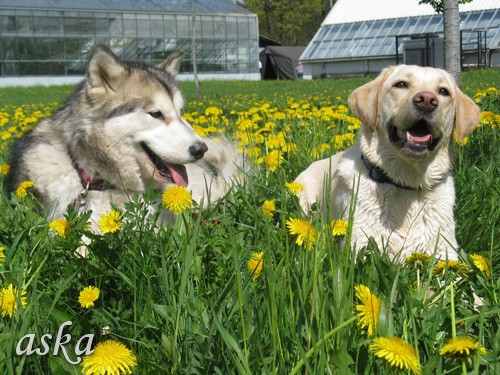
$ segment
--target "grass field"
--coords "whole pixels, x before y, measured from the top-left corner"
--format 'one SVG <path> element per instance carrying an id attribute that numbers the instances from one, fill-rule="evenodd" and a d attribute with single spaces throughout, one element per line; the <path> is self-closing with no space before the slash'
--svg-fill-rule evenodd
<path id="1" fill-rule="evenodd" d="M 93 344 L 116 341 L 124 344 L 134 355 L 138 364 L 128 363 L 136 374 L 377 374 L 400 373 L 445 374 L 500 374 L 500 232 L 500 164 L 499 141 L 500 113 L 500 70 L 487 70 L 463 73 L 463 88 L 483 109 L 483 120 L 464 145 L 457 145 L 454 172 L 457 194 L 455 217 L 463 261 L 440 274 L 436 259 L 409 260 L 405 265 L 394 265 L 373 244 L 355 254 L 349 249 L 349 234 L 321 235 L 312 247 L 300 245 L 285 224 L 292 218 L 306 218 L 319 234 L 326 224 L 314 215 L 303 217 L 294 194 L 286 185 L 312 162 L 351 145 L 360 126 L 347 107 L 347 94 L 370 78 L 287 82 L 202 82 L 202 101 L 195 102 L 193 83 L 180 82 L 187 102 L 185 117 L 200 134 L 217 137 L 221 134 L 234 138 L 250 155 L 256 174 L 209 210 L 191 207 L 165 228 L 157 228 L 153 219 L 144 215 L 144 207 L 137 198 L 123 213 L 123 223 L 117 232 L 94 236 L 85 229 L 86 218 L 70 210 L 65 218 L 70 228 L 58 235 L 41 212 L 33 195 L 0 197 L 0 374 L 80 374 L 86 360 L 84 335 L 93 335 Z M 60 107 L 73 87 L 8 88 L 0 90 L 0 173 L 8 171 L 10 142 Z M 93 306 L 84 308 L 78 300 L 82 290 L 91 285 L 100 289 Z M 72 336 L 65 350 L 54 355 L 55 340 L 62 323 L 69 322 L 63 332 Z M 80 244 L 82 233 L 92 238 L 89 258 L 81 259 L 73 252 Z M 374 353 L 377 344 L 400 360 L 403 371 L 382 354 Z M 447 351 L 445 345 L 455 337 L 470 337 L 470 344 L 456 344 Z M 29 333 L 35 336 L 31 355 L 18 355 L 15 350 L 29 347 Z M 483 299 L 485 305 L 475 308 L 472 304 L 472 289 Z M 109 349 L 109 355 L 131 359 L 130 352 Z M 146 191 L 145 202 L 156 200 L 162 192 Z M 266 200 L 273 201 L 275 209 L 267 212 L 261 209 Z"/>

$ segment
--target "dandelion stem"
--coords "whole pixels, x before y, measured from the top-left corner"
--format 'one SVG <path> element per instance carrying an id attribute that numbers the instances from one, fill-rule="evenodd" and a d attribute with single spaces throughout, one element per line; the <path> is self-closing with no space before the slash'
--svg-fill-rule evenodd
<path id="1" fill-rule="evenodd" d="M 29 280 L 24 286 L 23 289 L 26 290 L 32 282 L 35 277 L 36 277 L 47 260 L 48 260 L 49 254 L 46 254 L 46 255 L 34 273 Z"/>
<path id="2" fill-rule="evenodd" d="M 352 323 L 357 320 L 358 316 L 355 316 L 336 327 L 330 331 L 321 339 L 305 354 L 305 358 L 302 358 L 292 370 L 289 375 L 293 375 L 297 374 L 304 364 L 305 360 L 306 359 L 310 358 L 312 354 L 314 354 L 315 350 L 320 348 L 323 343 L 339 331 Z"/>

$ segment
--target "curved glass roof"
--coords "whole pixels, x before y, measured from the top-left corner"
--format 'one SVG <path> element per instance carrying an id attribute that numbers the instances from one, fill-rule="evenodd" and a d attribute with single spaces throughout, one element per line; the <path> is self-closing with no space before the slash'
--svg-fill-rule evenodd
<path id="1" fill-rule="evenodd" d="M 406 36 L 412 34 L 443 33 L 443 15 L 434 14 L 411 17 L 406 17 L 387 19 L 371 20 L 333 24 L 323 24 L 318 31 L 302 55 L 300 60 L 326 60 L 391 55 L 396 55 L 396 36 Z M 486 48 L 500 48 L 500 8 L 495 8 L 461 13 L 461 31 L 486 31 Z M 467 38 L 473 38 L 472 34 L 467 34 Z M 401 54 L 403 46 L 399 45 L 400 51 Z"/>
<path id="2" fill-rule="evenodd" d="M 109 11 L 159 12 L 168 13 L 191 13 L 192 9 L 192 0 L 0 0 L 0 8 L 8 7 L 15 9 L 25 9 L 76 10 Z M 238 14 L 251 15 L 252 13 L 228 0 L 195 0 L 196 13 L 213 14 Z"/>

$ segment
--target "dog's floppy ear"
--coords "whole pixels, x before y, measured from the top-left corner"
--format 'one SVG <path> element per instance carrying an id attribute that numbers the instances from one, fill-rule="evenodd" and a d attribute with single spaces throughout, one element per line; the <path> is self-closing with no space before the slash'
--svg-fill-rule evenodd
<path id="1" fill-rule="evenodd" d="M 174 80 L 179 71 L 184 53 L 183 51 L 176 51 L 169 56 L 168 56 L 166 60 L 156 66 L 160 69 L 170 74 Z"/>
<path id="2" fill-rule="evenodd" d="M 455 129 L 458 140 L 461 143 L 463 143 L 465 137 L 475 129 L 477 124 L 481 121 L 481 111 L 479 107 L 474 103 L 474 101 L 458 89 L 457 90 L 456 104 L 455 117 Z"/>
<path id="3" fill-rule="evenodd" d="M 379 98 L 383 85 L 387 78 L 393 71 L 395 67 L 390 67 L 384 69 L 374 80 L 354 90 L 349 96 L 348 101 L 349 106 L 354 113 L 361 121 L 365 125 L 374 130 L 378 127 L 379 107 Z"/>
<path id="4" fill-rule="evenodd" d="M 108 88 L 114 91 L 120 77 L 125 73 L 126 69 L 125 67 L 114 53 L 108 47 L 101 45 L 97 45 L 93 50 L 90 57 L 87 71 L 88 81 L 92 87 L 103 87 Z"/>

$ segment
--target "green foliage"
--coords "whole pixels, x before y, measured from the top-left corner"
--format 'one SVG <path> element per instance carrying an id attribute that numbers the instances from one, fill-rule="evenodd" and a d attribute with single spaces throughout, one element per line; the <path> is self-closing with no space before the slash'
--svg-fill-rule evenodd
<path id="1" fill-rule="evenodd" d="M 454 172 L 457 189 L 456 219 L 458 242 L 463 246 L 462 258 L 471 271 L 458 279 L 452 272 L 440 277 L 431 272 L 436 261 L 418 269 L 394 264 L 373 243 L 356 255 L 349 246 L 349 233 L 344 237 L 322 236 L 311 252 L 297 245 L 285 226 L 288 219 L 302 216 L 296 197 L 285 186 L 316 157 L 307 152 L 335 136 L 324 130 L 325 120 L 288 118 L 275 121 L 279 130 L 288 129 L 287 135 L 298 145 L 298 151 L 287 156 L 279 169 L 272 174 L 261 164 L 255 166 L 255 176 L 210 208 L 193 207 L 165 226 L 158 225 L 156 215 L 145 216 L 146 204 L 157 201 L 161 192 L 149 190 L 126 205 L 123 228 L 114 234 L 94 235 L 85 226 L 88 217 L 69 209 L 65 218 L 72 227 L 67 238 L 54 235 L 34 196 L 29 193 L 25 199 L 0 195 L 0 246 L 4 246 L 6 258 L 0 265 L 0 288 L 11 284 L 26 291 L 27 307 L 18 309 L 14 317 L 0 317 L 0 372 L 7 374 L 79 374 L 81 366 L 69 364 L 61 354 L 17 356 L 14 349 L 22 336 L 34 332 L 38 341 L 44 333 L 56 334 L 62 322 L 71 321 L 71 344 L 67 346 L 73 359 L 75 342 L 85 334 L 95 334 L 95 343 L 111 337 L 131 348 L 138 358 L 137 374 L 282 374 L 297 373 L 320 374 L 386 374 L 389 369 L 369 351 L 370 340 L 357 324 L 355 285 L 364 284 L 383 301 L 376 335 L 401 337 L 417 349 L 423 374 L 458 374 L 466 371 L 477 374 L 497 374 L 500 370 L 499 247 L 498 243 L 500 163 L 498 152 L 498 125 L 484 125 L 470 135 L 468 143 L 457 148 Z M 287 82 L 202 82 L 202 102 L 194 102 L 194 84 L 181 82 L 187 102 L 186 113 L 199 120 L 209 106 L 218 106 L 231 124 L 244 112 L 263 114 L 262 103 L 288 114 L 295 104 L 321 107 L 345 104 L 348 93 L 368 78 Z M 68 88 L 11 89 L 2 99 L 0 110 L 11 114 L 2 130 L 10 128 L 17 105 L 24 104 L 25 113 L 48 103 L 43 99 L 62 102 Z M 486 110 L 500 114 L 498 96 L 488 87 L 498 87 L 500 71 L 487 70 L 463 74 L 464 88 Z M 439 356 L 439 350 L 454 333 L 471 336 L 489 351 L 485 356 L 473 356 L 457 363 Z M 93 308 L 83 309 L 77 301 L 80 290 L 89 285 L 100 287 L 101 294 Z M 252 252 L 264 252 L 264 269 L 255 281 L 246 263 Z M 492 260 L 492 277 L 484 276 L 467 255 L 478 252 Z M 274 199 L 277 208 L 272 218 L 263 217 L 260 207 L 265 199 Z M 82 235 L 90 239 L 88 258 L 82 258 L 74 252 L 82 243 Z M 318 214 L 306 218 L 320 231 L 328 222 Z M 350 124 L 347 120 L 334 119 L 337 133 Z M 483 300 L 484 306 L 474 306 L 472 290 Z M 111 328 L 110 335 L 101 335 L 104 325 Z M 7 160 L 7 149 L 2 147 L 2 160 Z"/>
<path id="2" fill-rule="evenodd" d="M 443 13 L 443 2 L 446 0 L 419 0 L 419 4 L 429 4 L 435 9 L 436 13 Z M 469 3 L 474 0 L 455 0 L 460 4 L 464 4 Z"/>

